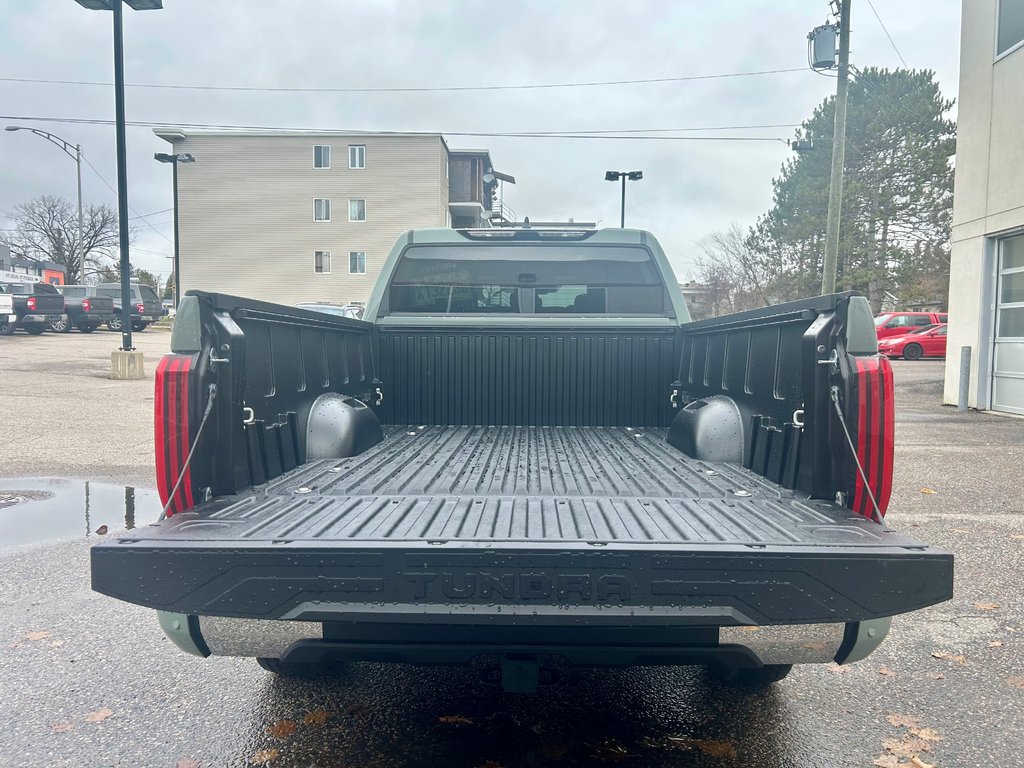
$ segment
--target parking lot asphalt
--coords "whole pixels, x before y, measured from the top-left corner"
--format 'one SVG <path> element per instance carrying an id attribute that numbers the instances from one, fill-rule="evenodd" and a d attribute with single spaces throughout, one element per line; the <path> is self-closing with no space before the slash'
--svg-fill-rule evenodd
<path id="1" fill-rule="evenodd" d="M 944 766 L 1021 766 L 1024 757 L 1024 420 L 975 413 L 961 414 L 941 405 L 942 362 L 897 363 L 897 455 L 889 524 L 957 555 L 955 599 L 896 620 L 880 651 L 854 666 L 802 666 L 768 692 L 727 691 L 695 669 L 574 670 L 533 697 L 504 694 L 470 669 L 358 664 L 316 680 L 280 680 L 247 659 L 200 659 L 182 654 L 163 637 L 151 612 L 90 592 L 87 553 L 94 534 L 0 549 L 0 564 L 7 607 L 0 614 L 0 765 L 5 766 L 423 766 L 509 768 L 517 766 L 858 766 L 910 764 Z M 7 447 L 32 436 L 32 452 L 2 459 L 2 476 L 62 476 L 147 485 L 152 385 L 106 382 L 99 376 L 118 337 L 87 336 L 0 339 L 0 417 Z M 151 369 L 163 338 L 146 333 L 147 366 Z M 50 450 L 43 437 L 59 434 L 62 448 Z M 79 417 L 77 403 L 95 412 Z"/>

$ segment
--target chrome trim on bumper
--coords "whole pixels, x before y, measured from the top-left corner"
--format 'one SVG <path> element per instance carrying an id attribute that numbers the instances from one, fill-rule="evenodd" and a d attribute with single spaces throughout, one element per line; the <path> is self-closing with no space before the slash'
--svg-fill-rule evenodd
<path id="1" fill-rule="evenodd" d="M 321 639 L 324 633 L 320 622 L 307 622 L 249 619 L 202 616 L 198 619 L 202 637 L 212 655 L 278 658 L 296 641 L 310 639 Z"/>
<path id="2" fill-rule="evenodd" d="M 719 633 L 719 645 L 738 645 L 749 649 L 764 664 L 788 664 L 825 663 L 833 661 L 843 642 L 847 625 L 843 623 L 829 624 L 778 625 L 741 627 L 721 627 Z"/>

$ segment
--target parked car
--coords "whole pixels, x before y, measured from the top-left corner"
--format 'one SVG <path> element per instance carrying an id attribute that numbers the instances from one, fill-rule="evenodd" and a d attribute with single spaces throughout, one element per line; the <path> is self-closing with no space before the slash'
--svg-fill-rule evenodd
<path id="1" fill-rule="evenodd" d="M 535 691 L 545 654 L 582 665 L 699 664 L 727 683 L 768 684 L 784 677 L 794 663 L 851 663 L 876 650 L 894 616 L 950 599 L 954 556 L 883 525 L 891 489 L 894 421 L 891 365 L 878 353 L 867 299 L 844 292 L 692 323 L 667 258 L 651 233 L 622 229 L 576 232 L 426 229 L 404 233 L 386 261 L 362 321 L 324 322 L 307 311 L 214 293 L 192 292 L 183 300 L 167 354 L 156 369 L 155 473 L 168 518 L 90 548 L 93 589 L 155 610 L 176 647 L 196 655 L 250 655 L 275 674 L 302 674 L 337 661 L 382 660 L 418 663 L 466 663 L 478 655 L 497 656 L 506 690 Z"/>
<path id="2" fill-rule="evenodd" d="M 4 287 L 0 284 L 0 335 L 9 335 L 16 326 L 17 320 L 17 316 L 14 312 L 13 298 L 11 294 L 4 292 Z M 7 328 L 11 329 L 10 333 Z"/>
<path id="3" fill-rule="evenodd" d="M 0 332 L 10 336 L 19 325 L 28 333 L 35 335 L 42 334 L 47 328 L 50 322 L 59 318 L 64 313 L 64 299 L 53 285 L 43 282 L 9 283 L 0 284 L 0 290 L 11 295 L 13 302 L 13 309 L 17 319 L 13 324 L 9 320 Z"/>
<path id="4" fill-rule="evenodd" d="M 161 319 L 165 313 L 160 299 L 153 288 L 147 284 L 131 283 L 132 305 L 131 309 L 132 325 L 132 331 L 143 331 L 148 325 Z M 121 287 L 119 283 L 102 283 L 96 286 L 99 295 L 111 298 L 113 302 L 113 311 L 106 320 L 107 327 L 111 330 L 119 332 L 122 328 L 122 322 Z"/>
<path id="5" fill-rule="evenodd" d="M 293 305 L 296 307 L 354 319 L 361 319 L 364 309 L 362 305 L 338 305 L 321 302 L 306 302 Z"/>
<path id="6" fill-rule="evenodd" d="M 60 318 L 49 323 L 50 329 L 56 332 L 66 333 L 77 327 L 82 333 L 91 333 L 107 320 L 113 311 L 113 300 L 107 296 L 100 295 L 97 286 L 79 285 L 58 286 L 58 290 L 65 298 L 65 312 Z"/>
<path id="7" fill-rule="evenodd" d="M 876 316 L 874 321 L 877 336 L 880 340 L 890 336 L 902 335 L 913 329 L 936 324 L 943 324 L 947 322 L 948 315 L 944 312 L 892 312 Z"/>
<path id="8" fill-rule="evenodd" d="M 946 357 L 947 324 L 938 324 L 913 330 L 903 335 L 889 337 L 880 341 L 878 347 L 880 353 L 890 357 L 902 357 L 908 360 L 915 360 L 925 357 Z"/>

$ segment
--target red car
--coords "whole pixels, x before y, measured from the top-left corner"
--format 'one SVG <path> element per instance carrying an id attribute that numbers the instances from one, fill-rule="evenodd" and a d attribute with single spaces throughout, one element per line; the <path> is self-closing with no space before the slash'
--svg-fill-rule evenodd
<path id="1" fill-rule="evenodd" d="M 920 328 L 936 324 L 946 324 L 948 315 L 944 312 L 892 312 L 878 315 L 874 320 L 877 338 L 881 340 L 888 337 L 903 335 Z"/>
<path id="2" fill-rule="evenodd" d="M 902 357 L 908 360 L 917 360 L 923 357 L 938 357 L 945 358 L 946 354 L 947 332 L 948 324 L 937 324 L 916 329 L 905 334 L 881 339 L 878 344 L 878 352 L 889 357 Z"/>

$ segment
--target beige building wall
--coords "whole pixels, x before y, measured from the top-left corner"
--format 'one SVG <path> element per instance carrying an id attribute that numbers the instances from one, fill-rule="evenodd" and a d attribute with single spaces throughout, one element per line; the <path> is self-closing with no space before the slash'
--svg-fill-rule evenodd
<path id="1" fill-rule="evenodd" d="M 384 261 L 398 236 L 409 228 L 447 226 L 448 218 L 447 147 L 440 135 L 388 137 L 352 134 L 206 133 L 188 131 L 157 131 L 173 143 L 173 153 L 192 153 L 196 162 L 179 164 L 180 267 L 182 290 L 203 289 L 287 304 L 306 301 L 339 303 L 366 302 Z M 314 144 L 331 145 L 331 168 L 314 169 Z M 314 222 L 314 197 L 331 199 L 331 222 Z M 365 145 L 365 170 L 349 169 L 348 145 Z M 366 222 L 349 222 L 349 199 L 365 199 Z M 314 254 L 316 250 L 331 251 L 331 273 L 314 273 Z M 349 274 L 349 252 L 366 252 L 366 274 Z"/>
<path id="2" fill-rule="evenodd" d="M 969 399 L 970 406 L 988 408 L 995 301 L 996 237 L 1024 230 L 1024 46 L 996 58 L 997 0 L 962 0 L 961 63 L 958 108 L 958 125 L 949 302 L 949 328 L 944 398 L 948 404 L 959 401 L 960 356 L 963 345 L 973 347 Z"/>

